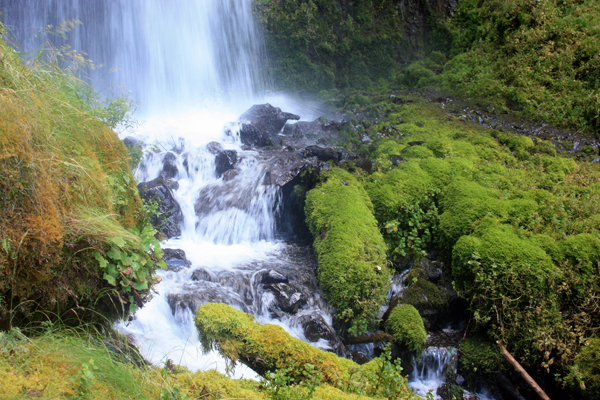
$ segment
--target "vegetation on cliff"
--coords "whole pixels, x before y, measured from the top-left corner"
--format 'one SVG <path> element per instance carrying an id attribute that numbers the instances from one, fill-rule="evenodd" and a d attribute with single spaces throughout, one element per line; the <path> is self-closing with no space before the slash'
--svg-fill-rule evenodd
<path id="1" fill-rule="evenodd" d="M 153 273 L 162 254 L 153 229 L 144 225 L 142 207 L 130 169 L 127 149 L 112 130 L 127 114 L 127 103 L 120 99 L 104 107 L 90 88 L 77 78 L 73 69 L 58 69 L 60 50 L 41 55 L 28 67 L 12 48 L 0 40 L 0 176 L 0 326 L 24 323 L 29 320 L 62 318 L 77 323 L 98 314 L 111 320 L 127 314 L 131 308 L 142 304 L 156 278 Z"/>

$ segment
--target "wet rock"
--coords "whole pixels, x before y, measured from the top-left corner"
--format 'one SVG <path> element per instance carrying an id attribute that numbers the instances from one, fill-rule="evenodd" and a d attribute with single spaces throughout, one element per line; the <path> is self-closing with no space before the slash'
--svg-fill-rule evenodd
<path id="1" fill-rule="evenodd" d="M 261 283 L 264 284 L 288 283 L 288 278 L 284 275 L 272 269 L 263 274 L 261 279 Z"/>
<path id="2" fill-rule="evenodd" d="M 423 278 L 431 282 L 436 283 L 440 281 L 443 277 L 443 263 L 439 261 L 433 261 L 428 259 L 424 259 L 419 262 L 418 267 L 423 270 Z"/>
<path id="3" fill-rule="evenodd" d="M 357 167 L 362 169 L 367 172 L 371 172 L 372 168 L 372 161 L 369 159 L 360 157 L 356 159 L 355 163 Z"/>
<path id="4" fill-rule="evenodd" d="M 215 158 L 216 170 L 217 176 L 221 176 L 225 172 L 234 168 L 234 167 L 237 162 L 237 152 L 234 150 L 224 150 L 217 153 Z"/>
<path id="5" fill-rule="evenodd" d="M 207 145 L 207 150 L 212 154 L 217 155 L 218 153 L 223 151 L 223 147 L 222 146 L 219 142 L 216 142 L 212 141 L 214 142 L 209 142 Z"/>
<path id="6" fill-rule="evenodd" d="M 391 156 L 390 157 L 390 161 L 391 161 L 393 165 L 399 165 L 404 159 L 402 156 L 398 155 L 393 155 Z"/>
<path id="7" fill-rule="evenodd" d="M 248 123 L 264 135 L 273 135 L 279 133 L 284 126 L 287 120 L 299 120 L 300 116 L 290 113 L 282 112 L 280 108 L 271 106 L 269 103 L 261 105 L 254 105 L 240 116 L 239 121 Z"/>
<path id="8" fill-rule="evenodd" d="M 306 304 L 306 299 L 300 290 L 291 284 L 282 282 L 280 283 L 265 285 L 265 289 L 270 290 L 275 295 L 276 303 L 270 306 L 276 308 L 272 311 L 277 315 L 279 310 L 280 310 L 286 313 L 295 314 L 302 306 Z"/>
<path id="9" fill-rule="evenodd" d="M 174 197 L 172 191 L 178 189 L 178 183 L 164 179 L 160 177 L 152 181 L 138 184 L 138 190 L 141 198 L 147 202 L 154 201 L 158 206 L 159 215 L 153 216 L 150 221 L 153 226 L 160 232 L 164 234 L 169 238 L 181 235 L 180 225 L 183 220 L 181 209 Z"/>
<path id="10" fill-rule="evenodd" d="M 341 357 L 345 357 L 347 353 L 346 349 L 339 337 L 335 333 L 333 329 L 326 322 L 321 315 L 315 314 L 313 315 L 304 315 L 299 318 L 299 321 L 303 329 L 305 337 L 312 342 L 316 342 L 322 339 L 327 341 L 330 347 L 332 352 Z"/>
<path id="11" fill-rule="evenodd" d="M 235 169 L 230 169 L 226 171 L 222 174 L 222 177 L 224 181 L 229 181 L 235 178 L 240 172 L 239 170 L 234 168 Z"/>
<path id="12" fill-rule="evenodd" d="M 367 363 L 372 360 L 371 359 L 367 354 L 361 351 L 354 351 L 350 353 L 350 355 L 351 359 L 356 363 L 360 365 L 362 365 Z"/>
<path id="13" fill-rule="evenodd" d="M 239 133 L 241 142 L 246 145 L 253 147 L 264 147 L 269 146 L 272 142 L 268 135 L 262 132 L 257 128 L 250 124 L 242 124 Z"/>
<path id="14" fill-rule="evenodd" d="M 191 279 L 194 281 L 205 281 L 212 282 L 216 279 L 215 278 L 212 273 L 203 268 L 197 268 L 192 274 Z"/>
<path id="15" fill-rule="evenodd" d="M 412 141 L 407 143 L 409 144 L 407 145 L 412 146 L 417 146 L 422 145 L 426 143 L 425 141 Z"/>
<path id="16" fill-rule="evenodd" d="M 341 153 L 331 148 L 324 148 L 317 146 L 307 146 L 302 152 L 303 157 L 315 157 L 319 160 L 325 162 L 332 160 L 338 162 L 343 158 Z"/>
<path id="17" fill-rule="evenodd" d="M 267 165 L 267 172 L 264 180 L 264 184 L 269 184 L 283 186 L 295 178 L 310 166 L 314 167 L 316 164 L 307 160 L 303 159 L 297 155 L 284 152 L 282 152 L 270 160 Z"/>
<path id="18" fill-rule="evenodd" d="M 173 152 L 168 152 L 163 159 L 163 168 L 160 175 L 163 179 L 172 179 L 178 176 L 178 172 L 177 161 L 177 157 Z"/>
<path id="19" fill-rule="evenodd" d="M 167 249 L 163 249 L 164 254 L 163 259 L 167 265 L 168 270 L 172 271 L 177 272 L 184 268 L 191 266 L 191 262 L 187 259 L 184 251 L 180 249 L 171 249 L 165 248 Z"/>

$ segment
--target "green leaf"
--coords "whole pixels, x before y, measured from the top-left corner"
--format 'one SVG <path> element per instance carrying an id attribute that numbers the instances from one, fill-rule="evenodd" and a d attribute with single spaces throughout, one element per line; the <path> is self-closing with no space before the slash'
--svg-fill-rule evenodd
<path id="1" fill-rule="evenodd" d="M 106 273 L 105 273 L 103 277 L 108 283 L 114 286 L 116 286 L 116 281 L 114 277 Z"/>
<path id="2" fill-rule="evenodd" d="M 140 291 L 149 289 L 148 288 L 148 283 L 145 281 L 141 282 L 134 282 L 132 285 L 134 289 Z"/>
<path id="3" fill-rule="evenodd" d="M 167 266 L 165 262 L 162 259 L 157 262 L 157 265 L 164 270 L 167 270 Z"/>
<path id="4" fill-rule="evenodd" d="M 96 251 L 94 255 L 95 259 L 98 261 L 101 268 L 106 268 L 108 262 L 100 253 Z"/>
<path id="5" fill-rule="evenodd" d="M 114 264 L 108 264 L 108 266 L 106 272 L 108 274 L 114 277 L 114 278 L 118 277 L 119 273 L 117 266 Z"/>
<path id="6" fill-rule="evenodd" d="M 123 255 L 123 253 L 118 248 L 113 246 L 113 247 L 109 248 L 111 249 L 107 252 L 107 256 L 114 260 L 119 261 L 120 261 Z"/>
<path id="7" fill-rule="evenodd" d="M 115 245 L 121 248 L 125 246 L 125 241 L 122 237 L 118 236 L 116 236 L 109 239 L 109 241 Z"/>

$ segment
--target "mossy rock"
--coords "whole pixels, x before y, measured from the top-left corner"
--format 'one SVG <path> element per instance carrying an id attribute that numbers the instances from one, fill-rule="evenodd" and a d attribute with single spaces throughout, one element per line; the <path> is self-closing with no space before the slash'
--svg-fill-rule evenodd
<path id="1" fill-rule="evenodd" d="M 466 379 L 476 385 L 477 382 L 493 379 L 495 373 L 505 371 L 507 367 L 495 344 L 490 340 L 480 335 L 461 340 L 459 350 L 459 373 L 463 375 Z"/>
<path id="2" fill-rule="evenodd" d="M 429 309 L 436 309 L 444 307 L 448 305 L 449 297 L 446 293 L 441 290 L 437 285 L 422 278 L 418 278 L 415 282 L 410 285 L 402 294 L 402 303 L 408 304 L 414 306 L 416 309 L 421 311 Z"/>
<path id="3" fill-rule="evenodd" d="M 600 339 L 596 338 L 590 338 L 580 350 L 575 359 L 574 364 L 571 368 L 566 380 L 572 389 L 578 393 L 582 399 L 587 399 L 591 400 L 600 398 Z"/>
<path id="4" fill-rule="evenodd" d="M 394 308 L 385 324 L 385 331 L 394 336 L 394 342 L 400 346 L 407 349 L 419 355 L 422 351 L 427 340 L 427 333 L 424 326 L 423 321 L 416 308 L 411 305 L 403 304 Z"/>
<path id="5" fill-rule="evenodd" d="M 372 205 L 366 192 L 353 175 L 340 169 L 335 168 L 323 175 L 326 180 L 308 193 L 305 206 L 308 226 L 315 238 L 314 246 L 317 254 L 319 268 L 318 273 L 319 285 L 329 303 L 335 308 L 335 318 L 345 326 L 364 329 L 378 311 L 385 298 L 389 282 L 390 271 L 387 266 L 386 247 L 372 212 Z"/>
<path id="6" fill-rule="evenodd" d="M 550 289 L 546 286 L 549 276 L 557 271 L 549 255 L 533 241 L 519 237 L 512 226 L 502 224 L 493 218 L 483 219 L 475 234 L 461 237 L 454 247 L 452 255 L 452 271 L 458 287 L 462 289 L 472 284 L 473 278 L 472 269 L 469 262 L 473 260 L 473 255 L 478 254 L 482 264 L 489 268 L 496 266 L 500 268 L 513 268 L 518 271 L 526 271 L 529 276 L 536 277 L 535 281 L 529 283 L 542 292 Z"/>

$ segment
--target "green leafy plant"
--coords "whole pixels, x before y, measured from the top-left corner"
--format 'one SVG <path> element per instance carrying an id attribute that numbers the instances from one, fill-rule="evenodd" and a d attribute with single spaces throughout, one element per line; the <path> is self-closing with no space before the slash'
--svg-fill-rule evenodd
<path id="1" fill-rule="evenodd" d="M 167 268 L 165 263 L 162 259 L 163 252 L 158 241 L 155 237 L 156 231 L 151 226 L 147 225 L 141 230 L 134 228 L 128 230 L 140 239 L 136 248 L 122 241 L 117 241 L 104 252 L 96 251 L 94 255 L 104 273 L 103 278 L 111 285 L 116 287 L 119 298 L 122 304 L 129 304 L 129 312 L 135 312 L 153 284 L 158 283 L 159 278 L 153 274 L 157 267 Z"/>
<path id="2" fill-rule="evenodd" d="M 437 196 L 440 190 L 430 190 L 423 200 L 415 202 L 402 202 L 399 204 L 395 214 L 396 218 L 385 223 L 383 228 L 386 235 L 385 237 L 390 245 L 392 255 L 404 257 L 409 257 L 414 260 L 418 260 L 422 258 L 426 255 L 427 250 L 435 241 L 440 219 L 440 214 L 436 204 Z"/>

